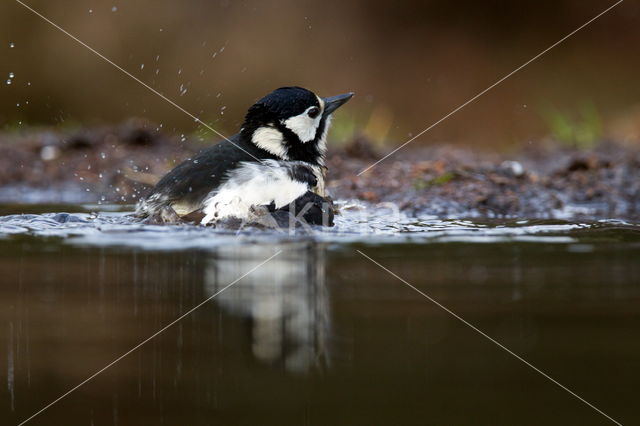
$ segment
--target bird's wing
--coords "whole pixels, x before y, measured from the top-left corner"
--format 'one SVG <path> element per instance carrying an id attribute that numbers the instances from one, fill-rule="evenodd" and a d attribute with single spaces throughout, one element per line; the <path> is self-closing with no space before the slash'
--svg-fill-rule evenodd
<path id="1" fill-rule="evenodd" d="M 179 215 L 185 215 L 201 207 L 206 196 L 220 185 L 229 170 L 233 169 L 240 161 L 255 161 L 251 156 L 228 141 L 223 141 L 214 146 L 203 151 L 192 158 L 182 162 L 160 180 L 147 199 L 161 200 L 162 203 L 173 207 Z M 230 140 L 236 139 L 237 144 L 237 135 Z"/>

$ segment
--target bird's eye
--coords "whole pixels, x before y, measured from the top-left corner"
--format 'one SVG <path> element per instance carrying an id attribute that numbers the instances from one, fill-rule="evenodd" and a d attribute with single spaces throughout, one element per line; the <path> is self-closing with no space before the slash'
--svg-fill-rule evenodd
<path id="1" fill-rule="evenodd" d="M 308 116 L 312 118 L 316 118 L 319 114 L 320 111 L 318 107 L 313 107 L 308 110 Z"/>

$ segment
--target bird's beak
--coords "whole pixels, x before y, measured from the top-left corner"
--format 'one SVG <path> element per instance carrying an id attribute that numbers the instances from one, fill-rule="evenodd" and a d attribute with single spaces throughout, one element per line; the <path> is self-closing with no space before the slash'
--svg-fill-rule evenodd
<path id="1" fill-rule="evenodd" d="M 324 116 L 327 116 L 334 112 L 335 110 L 344 104 L 354 96 L 353 91 L 348 93 L 329 97 L 323 99 L 325 104 L 324 111 Z"/>

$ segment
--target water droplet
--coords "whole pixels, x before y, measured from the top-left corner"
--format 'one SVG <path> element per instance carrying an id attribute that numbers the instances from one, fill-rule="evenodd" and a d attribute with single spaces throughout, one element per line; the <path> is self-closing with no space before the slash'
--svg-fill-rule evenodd
<path id="1" fill-rule="evenodd" d="M 145 65 L 143 64 L 145 63 L 141 64 L 140 69 L 143 70 Z"/>
<path id="2" fill-rule="evenodd" d="M 100 156 L 102 159 L 106 159 L 106 155 L 103 151 L 102 153 L 101 151 Z"/>
<path id="3" fill-rule="evenodd" d="M 14 48 L 15 46 L 16 45 L 12 42 L 10 42 L 9 45 L 10 48 Z"/>
<path id="4" fill-rule="evenodd" d="M 59 149 L 55 146 L 48 145 L 43 147 L 40 154 L 43 161 L 50 161 L 58 157 L 59 153 Z M 77 173 L 73 175 L 77 177 Z"/>
<path id="5" fill-rule="evenodd" d="M 14 78 L 15 76 L 16 75 L 12 72 L 9 73 L 9 78 Z"/>
<path id="6" fill-rule="evenodd" d="M 89 12 L 90 14 L 94 12 L 93 11 L 92 9 L 89 9 Z"/>
<path id="7" fill-rule="evenodd" d="M 6 82 L 7 85 L 11 85 L 12 84 L 12 80 L 10 79 L 9 78 Z"/>
<path id="8" fill-rule="evenodd" d="M 117 6 L 113 6 L 111 10 L 112 12 L 116 12 L 118 10 Z"/>

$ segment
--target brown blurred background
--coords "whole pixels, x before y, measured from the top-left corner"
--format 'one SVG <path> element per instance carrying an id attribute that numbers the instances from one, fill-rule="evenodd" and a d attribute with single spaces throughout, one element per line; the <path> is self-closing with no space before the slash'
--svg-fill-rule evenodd
<path id="1" fill-rule="evenodd" d="M 317 2 L 308 1 L 154 0 L 66 1 L 24 0 L 29 5 L 224 133 L 235 133 L 248 105 L 269 91 L 283 85 L 303 85 L 325 96 L 352 90 L 358 95 L 336 119 L 336 139 L 361 128 L 374 139 L 396 145 L 429 125 L 614 3 L 610 0 L 510 1 L 375 1 Z M 628 0 L 418 140 L 422 143 L 448 142 L 503 148 L 563 131 L 561 127 L 585 126 L 588 132 L 610 134 L 619 139 L 637 138 L 636 106 L 640 104 L 639 66 L 640 62 L 640 3 Z M 119 122 L 130 117 L 144 117 L 162 124 L 164 131 L 191 134 L 197 130 L 194 121 L 12 0 L 4 0 L 0 6 L 0 126 L 13 130 L 35 125 L 72 126 Z"/>

